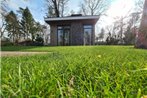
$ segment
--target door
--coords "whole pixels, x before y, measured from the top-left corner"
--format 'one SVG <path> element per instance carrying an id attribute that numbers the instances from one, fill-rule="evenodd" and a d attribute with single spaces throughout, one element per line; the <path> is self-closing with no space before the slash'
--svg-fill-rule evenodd
<path id="1" fill-rule="evenodd" d="M 69 39 L 69 35 L 70 35 L 70 29 L 69 28 L 67 28 L 67 26 L 65 27 L 64 26 L 61 27 L 60 25 L 60 29 L 58 29 L 58 32 L 57 33 L 58 33 L 58 39 L 57 40 L 58 41 L 58 44 L 59 46 L 68 46 L 69 45 L 70 39 Z M 58 27 L 59 28 L 59 27 Z"/>
<path id="2" fill-rule="evenodd" d="M 84 45 L 91 45 L 91 30 L 87 29 L 85 30 L 84 31 Z"/>
<path id="3" fill-rule="evenodd" d="M 92 25 L 84 25 L 84 45 L 91 45 L 92 43 Z"/>
<path id="4" fill-rule="evenodd" d="M 63 45 L 68 46 L 69 44 L 69 30 L 67 29 L 64 30 L 64 35 L 63 39 L 64 39 Z"/>
<path id="5" fill-rule="evenodd" d="M 63 30 L 58 30 L 58 45 L 63 45 Z"/>

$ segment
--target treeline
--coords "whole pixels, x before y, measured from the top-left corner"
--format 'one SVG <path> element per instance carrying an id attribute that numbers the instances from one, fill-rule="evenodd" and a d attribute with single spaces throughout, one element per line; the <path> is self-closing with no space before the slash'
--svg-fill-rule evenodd
<path id="1" fill-rule="evenodd" d="M 7 34 L 9 38 L 13 44 L 16 44 L 23 40 L 24 41 L 28 41 L 28 40 L 33 42 L 38 39 L 35 39 L 41 37 L 39 34 L 41 32 L 42 32 L 43 29 L 41 24 L 40 23 L 35 21 L 28 7 L 25 8 L 19 8 L 19 11 L 18 9 L 17 14 L 13 11 L 8 12 L 6 15 L 3 15 L 5 27 L 5 34 L 7 31 Z M 1 31 L 1 37 L 3 37 L 4 33 L 4 32 L 2 33 Z"/>
<path id="2" fill-rule="evenodd" d="M 117 45 L 119 44 L 124 45 L 133 45 L 137 42 L 139 33 L 138 33 L 141 29 L 140 30 L 140 25 L 142 18 L 143 2 L 144 4 L 143 0 L 141 0 L 137 2 L 136 3 L 137 6 L 133 9 L 132 8 L 133 12 L 129 13 L 129 12 L 125 15 L 124 15 L 117 17 L 114 18 L 114 22 L 110 25 L 107 26 L 103 28 L 101 28 L 101 30 L 97 36 L 96 34 L 96 44 L 100 44 Z"/>
<path id="3" fill-rule="evenodd" d="M 117 44 L 126 45 L 131 45 L 135 44 L 135 40 L 137 35 L 138 27 L 137 25 L 129 23 L 133 20 L 131 18 L 129 21 L 125 22 L 122 23 L 124 24 L 122 25 L 119 24 L 123 22 L 122 21 L 117 22 L 111 25 L 106 27 L 107 28 L 101 28 L 101 29 L 100 33 L 96 36 L 96 44 L 100 44 L 115 45 L 119 45 Z M 138 19 L 135 21 L 139 21 L 140 20 L 138 16 Z"/>

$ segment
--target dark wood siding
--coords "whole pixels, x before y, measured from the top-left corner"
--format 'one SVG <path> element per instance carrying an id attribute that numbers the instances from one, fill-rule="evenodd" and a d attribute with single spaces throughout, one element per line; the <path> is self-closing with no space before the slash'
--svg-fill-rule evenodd
<path id="1" fill-rule="evenodd" d="M 92 46 L 95 42 L 95 25 L 93 21 L 91 20 L 85 20 L 79 21 L 81 20 L 76 20 L 72 21 L 72 20 L 70 21 L 62 21 L 51 23 L 50 24 L 51 32 L 50 36 L 51 34 L 51 45 L 53 46 L 57 46 L 57 37 L 58 39 L 57 32 L 57 27 L 60 26 L 69 25 L 70 27 L 70 45 L 82 45 L 84 44 L 83 40 L 84 41 L 83 39 L 84 35 L 83 25 L 91 25 L 93 26 L 92 39 L 91 38 Z"/>

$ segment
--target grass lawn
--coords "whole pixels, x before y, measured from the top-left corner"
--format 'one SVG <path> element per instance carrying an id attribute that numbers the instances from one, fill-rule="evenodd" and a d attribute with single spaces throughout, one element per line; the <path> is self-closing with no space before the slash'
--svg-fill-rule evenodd
<path id="1" fill-rule="evenodd" d="M 1 57 L 1 97 L 6 98 L 16 97 L 23 98 L 35 97 L 40 98 L 40 97 L 47 98 L 62 98 L 66 97 L 75 98 L 77 97 L 82 98 L 141 98 L 141 96 L 147 95 L 147 50 L 137 49 L 132 48 L 134 47 L 128 46 L 89 46 L 55 47 L 19 47 L 14 46 L 10 47 L 2 47 L 2 51 L 48 51 L 52 53 L 47 54 L 30 56 L 14 57 Z"/>

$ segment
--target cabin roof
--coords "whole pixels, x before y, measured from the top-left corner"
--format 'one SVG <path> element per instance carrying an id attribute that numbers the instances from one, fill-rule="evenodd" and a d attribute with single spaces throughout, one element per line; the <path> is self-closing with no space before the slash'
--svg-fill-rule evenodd
<path id="1" fill-rule="evenodd" d="M 98 21 L 99 17 L 98 15 L 90 16 L 91 15 L 87 16 L 74 16 L 60 17 L 55 17 L 47 18 L 43 19 L 46 20 L 44 21 L 48 23 L 53 22 L 63 21 L 67 21 L 80 20 L 93 20 Z"/>

